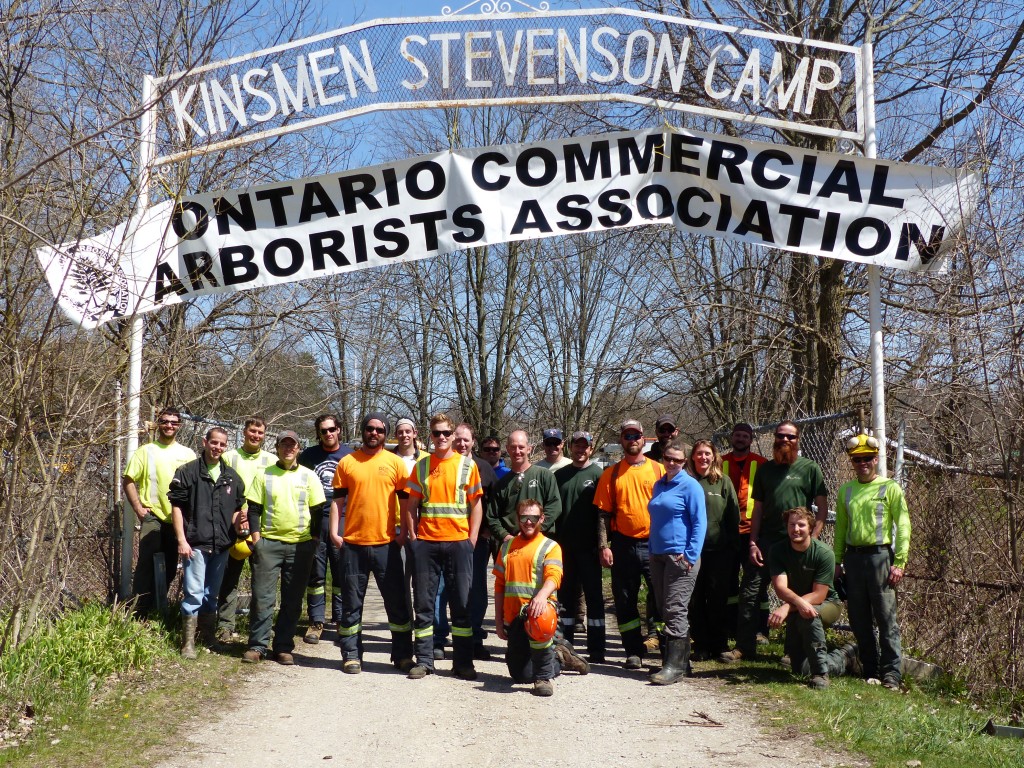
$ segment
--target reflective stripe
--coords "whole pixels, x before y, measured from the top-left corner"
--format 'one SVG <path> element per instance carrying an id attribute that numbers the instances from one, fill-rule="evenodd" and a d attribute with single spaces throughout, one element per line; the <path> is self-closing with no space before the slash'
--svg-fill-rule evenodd
<path id="1" fill-rule="evenodd" d="M 537 589 L 534 583 L 524 582 L 506 582 L 504 592 L 506 596 L 514 596 L 527 599 L 528 600 L 532 598 Z"/>
<path id="2" fill-rule="evenodd" d="M 451 627 L 452 637 L 473 637 L 473 632 L 472 627 L 458 627 L 453 624 Z"/>
<path id="3" fill-rule="evenodd" d="M 537 642 L 529 639 L 529 645 L 531 649 L 536 650 L 542 650 L 547 648 L 553 645 L 553 638 L 543 642 Z"/>
<path id="4" fill-rule="evenodd" d="M 409 632 L 412 630 L 412 626 L 411 622 L 409 622 L 400 625 L 398 624 L 389 623 L 388 626 L 390 632 L 395 633 L 400 633 Z"/>
<path id="5" fill-rule="evenodd" d="M 414 635 L 416 639 L 420 639 L 433 636 L 433 626 L 432 625 L 422 628 L 416 628 L 414 631 Z"/>
<path id="6" fill-rule="evenodd" d="M 306 592 L 307 595 L 321 595 L 325 594 L 325 589 L 323 585 L 318 586 L 320 587 L 315 587 L 311 586 L 307 587 Z"/>
<path id="7" fill-rule="evenodd" d="M 566 616 L 562 616 L 561 621 L 562 625 L 566 628 L 571 628 L 575 626 L 577 621 L 573 618 Z"/>
<path id="8" fill-rule="evenodd" d="M 159 483 L 157 473 L 157 464 L 158 456 L 157 449 L 153 443 L 147 444 L 147 458 L 148 476 L 150 496 L 149 501 L 152 508 L 161 508 L 159 493 Z"/>
<path id="9" fill-rule="evenodd" d="M 665 627 L 665 623 L 661 621 L 656 621 L 658 622 L 654 622 L 654 627 L 657 632 L 664 634 Z"/>
<path id="10" fill-rule="evenodd" d="M 752 490 L 755 476 L 757 471 L 758 463 L 748 458 L 750 468 L 748 480 L 747 491 L 746 509 L 744 511 L 747 520 L 751 520 L 754 506 L 754 500 L 752 494 Z M 725 476 L 729 476 L 729 459 L 723 460 L 723 472 Z M 739 493 L 739 488 L 737 487 L 735 492 Z"/>
<path id="11" fill-rule="evenodd" d="M 421 502 L 421 509 L 420 516 L 430 518 L 458 518 L 467 516 L 467 511 L 465 505 L 461 506 L 452 506 L 449 504 L 439 504 L 425 503 Z"/>
<path id="12" fill-rule="evenodd" d="M 464 508 L 467 502 L 465 489 L 468 482 L 472 465 L 467 457 L 460 455 L 460 465 L 458 474 L 457 497 L 457 503 Z"/>
<path id="13" fill-rule="evenodd" d="M 361 623 L 358 623 L 349 627 L 338 626 L 338 635 L 342 637 L 351 637 L 360 633 L 362 628 Z"/>
<path id="14" fill-rule="evenodd" d="M 341 588 L 336 586 L 332 586 L 332 595 L 339 596 L 341 595 Z"/>
<path id="15" fill-rule="evenodd" d="M 262 526 L 263 530 L 269 530 L 271 527 L 271 522 L 273 518 L 274 511 L 273 494 L 274 476 L 268 473 L 265 475 L 264 514 Z"/>
<path id="16" fill-rule="evenodd" d="M 618 624 L 619 633 L 634 630 L 639 630 L 640 626 L 640 621 L 639 617 L 627 622 Z"/>
<path id="17" fill-rule="evenodd" d="M 885 534 L 884 526 L 885 510 L 884 502 L 889 484 L 884 482 L 879 489 L 876 506 L 876 545 L 883 545 Z"/>
<path id="18" fill-rule="evenodd" d="M 592 619 L 588 618 L 586 623 L 588 627 L 605 627 L 605 618 L 596 619 Z"/>

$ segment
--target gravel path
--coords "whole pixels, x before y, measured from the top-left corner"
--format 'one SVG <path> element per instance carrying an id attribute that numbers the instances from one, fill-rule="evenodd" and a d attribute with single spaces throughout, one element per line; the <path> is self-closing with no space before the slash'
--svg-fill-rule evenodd
<path id="1" fill-rule="evenodd" d="M 626 768 L 725 766 L 788 768 L 848 765 L 857 761 L 817 749 L 809 737 L 778 732 L 769 735 L 754 725 L 749 708 L 771 708 L 771 700 L 754 705 L 729 690 L 722 680 L 693 678 L 665 688 L 646 684 L 646 672 L 626 672 L 619 664 L 596 666 L 589 675 L 564 674 L 555 681 L 555 696 L 546 700 L 530 695 L 529 686 L 512 686 L 502 659 L 503 645 L 492 633 L 487 642 L 496 660 L 476 663 L 479 679 L 472 683 L 453 678 L 450 661 L 437 662 L 437 673 L 419 681 L 408 680 L 389 664 L 386 624 L 379 595 L 371 584 L 364 619 L 365 664 L 361 675 L 346 675 L 340 672 L 340 654 L 329 629 L 319 645 L 306 645 L 297 637 L 296 666 L 284 667 L 270 661 L 244 668 L 236 708 L 193 723 L 188 743 L 160 768 L 209 768 L 245 765 L 249 768 L 290 768 L 339 764 L 370 767 L 404 765 L 426 768 L 553 765 L 561 767 L 603 765 Z M 611 636 L 609 659 L 622 659 L 617 636 Z"/>

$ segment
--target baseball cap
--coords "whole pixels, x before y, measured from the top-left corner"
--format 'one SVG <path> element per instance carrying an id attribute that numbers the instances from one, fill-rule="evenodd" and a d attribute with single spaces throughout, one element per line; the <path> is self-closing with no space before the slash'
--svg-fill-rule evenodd
<path id="1" fill-rule="evenodd" d="M 562 430 L 555 428 L 543 430 L 543 440 L 558 440 L 560 443 L 563 439 L 563 435 Z"/>
<path id="2" fill-rule="evenodd" d="M 584 431 L 577 431 L 572 433 L 570 442 L 573 443 L 578 440 L 582 439 L 586 440 L 588 444 L 593 445 L 593 439 L 592 435 L 588 432 Z"/>
<path id="3" fill-rule="evenodd" d="M 643 428 L 640 422 L 634 419 L 626 419 L 620 426 L 620 433 L 629 430 L 635 430 L 643 432 Z"/>
<path id="4" fill-rule="evenodd" d="M 275 446 L 279 445 L 284 440 L 288 438 L 292 439 L 298 444 L 300 444 L 300 440 L 298 434 L 292 430 L 282 430 L 277 436 L 275 442 Z"/>
<path id="5" fill-rule="evenodd" d="M 754 430 L 752 426 L 748 423 L 744 422 L 738 422 L 732 427 L 732 432 L 744 432 L 748 434 L 753 435 Z"/>
<path id="6" fill-rule="evenodd" d="M 669 415 L 662 415 L 657 418 L 656 423 L 656 429 L 664 425 L 668 425 L 674 428 L 677 427 L 676 420 L 673 416 Z"/>

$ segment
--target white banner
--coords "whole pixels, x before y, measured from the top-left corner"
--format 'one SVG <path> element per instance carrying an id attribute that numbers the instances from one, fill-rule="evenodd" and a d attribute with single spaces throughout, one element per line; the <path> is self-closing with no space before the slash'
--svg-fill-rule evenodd
<path id="1" fill-rule="evenodd" d="M 655 224 L 671 224 L 680 230 L 815 255 L 909 270 L 942 270 L 943 254 L 974 207 L 980 187 L 975 176 L 957 170 L 909 165 L 684 131 L 668 130 L 609 134 L 561 141 L 458 150 L 352 171 L 231 191 L 196 195 L 154 207 L 146 215 L 95 238 L 36 252 L 63 310 L 86 328 L 136 312 L 146 312 L 200 296 L 292 282 L 401 261 L 425 258 L 474 246 Z"/>

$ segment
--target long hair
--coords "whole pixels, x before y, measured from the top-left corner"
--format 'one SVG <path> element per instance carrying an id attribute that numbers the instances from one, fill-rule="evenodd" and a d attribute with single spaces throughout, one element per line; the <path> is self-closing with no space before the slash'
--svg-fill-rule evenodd
<path id="1" fill-rule="evenodd" d="M 723 478 L 722 463 L 721 455 L 711 440 L 701 439 L 695 442 L 689 456 L 687 463 L 687 469 L 692 476 L 699 479 L 699 476 L 696 471 L 693 457 L 696 450 L 700 447 L 705 446 L 709 447 L 712 453 L 712 461 L 707 476 L 708 482 L 713 485 L 718 483 Z"/>

